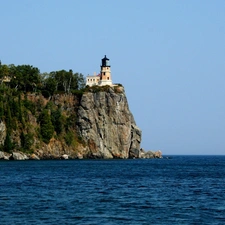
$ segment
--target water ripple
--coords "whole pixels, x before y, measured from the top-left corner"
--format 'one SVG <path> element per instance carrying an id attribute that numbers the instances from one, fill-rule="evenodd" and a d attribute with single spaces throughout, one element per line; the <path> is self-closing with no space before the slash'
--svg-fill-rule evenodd
<path id="1" fill-rule="evenodd" d="M 170 160 L 92 160 L 70 161 L 48 161 L 0 162 L 1 181 L 0 204 L 0 225 L 13 224 L 79 224 L 85 225 L 102 224 L 127 224 L 131 225 L 142 224 L 211 224 L 219 225 L 225 224 L 225 157 L 207 157 L 175 156 Z"/>

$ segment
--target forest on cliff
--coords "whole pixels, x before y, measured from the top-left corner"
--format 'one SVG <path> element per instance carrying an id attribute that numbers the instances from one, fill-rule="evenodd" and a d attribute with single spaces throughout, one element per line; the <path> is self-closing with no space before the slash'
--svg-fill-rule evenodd
<path id="1" fill-rule="evenodd" d="M 132 114 L 129 109 L 128 103 L 124 89 L 122 85 L 118 84 L 99 86 L 86 86 L 84 76 L 80 73 L 75 73 L 71 70 L 67 71 L 65 70 L 53 71 L 49 73 L 41 73 L 39 69 L 30 65 L 4 65 L 0 63 L 0 159 L 19 158 L 15 156 L 22 153 L 29 159 L 52 159 L 103 158 L 138 158 L 140 155 L 141 131 L 136 125 L 135 121 Z"/>
<path id="2" fill-rule="evenodd" d="M 53 104 L 51 97 L 54 96 L 72 95 L 79 101 L 80 94 L 81 94 L 85 87 L 85 81 L 84 76 L 80 73 L 75 73 L 71 70 L 67 71 L 66 70 L 54 71 L 47 73 L 41 73 L 39 69 L 30 65 L 5 65 L 0 62 L 0 123 L 4 123 L 6 127 L 5 132 L 5 138 L 1 134 L 0 141 L 0 151 L 11 152 L 16 149 L 17 150 L 25 152 L 32 152 L 38 144 L 37 139 L 47 144 L 51 138 L 54 137 L 63 141 L 68 145 L 75 145 L 77 141 L 81 141 L 81 138 L 76 135 L 74 131 L 74 127 L 76 114 L 75 111 L 66 113 L 61 110 L 65 100 L 58 100 L 58 104 Z"/>

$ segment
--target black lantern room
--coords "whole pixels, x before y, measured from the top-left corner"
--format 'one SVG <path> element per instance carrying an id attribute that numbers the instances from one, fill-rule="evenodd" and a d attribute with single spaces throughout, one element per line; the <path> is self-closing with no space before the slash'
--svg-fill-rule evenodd
<path id="1" fill-rule="evenodd" d="M 109 60 L 106 56 L 105 54 L 105 56 L 102 60 L 102 64 L 101 67 L 110 67 L 109 62 Z"/>

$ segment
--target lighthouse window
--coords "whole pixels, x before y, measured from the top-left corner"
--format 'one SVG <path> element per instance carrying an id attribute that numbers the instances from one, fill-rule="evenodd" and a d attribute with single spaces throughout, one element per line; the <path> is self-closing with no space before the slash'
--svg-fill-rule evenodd
<path id="1" fill-rule="evenodd" d="M 105 72 L 103 72 L 103 75 L 105 75 Z"/>

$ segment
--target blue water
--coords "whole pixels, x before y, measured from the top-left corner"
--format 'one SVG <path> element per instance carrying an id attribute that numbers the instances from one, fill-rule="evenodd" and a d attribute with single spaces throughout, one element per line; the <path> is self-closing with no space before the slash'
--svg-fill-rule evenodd
<path id="1" fill-rule="evenodd" d="M 103 224 L 111 225 L 118 224 L 155 224 L 221 224 L 225 224 L 225 156 L 174 156 L 170 159 L 130 160 L 90 160 L 58 161 L 0 161 L 0 225 L 11 224 L 78 224 L 86 225 Z"/>

